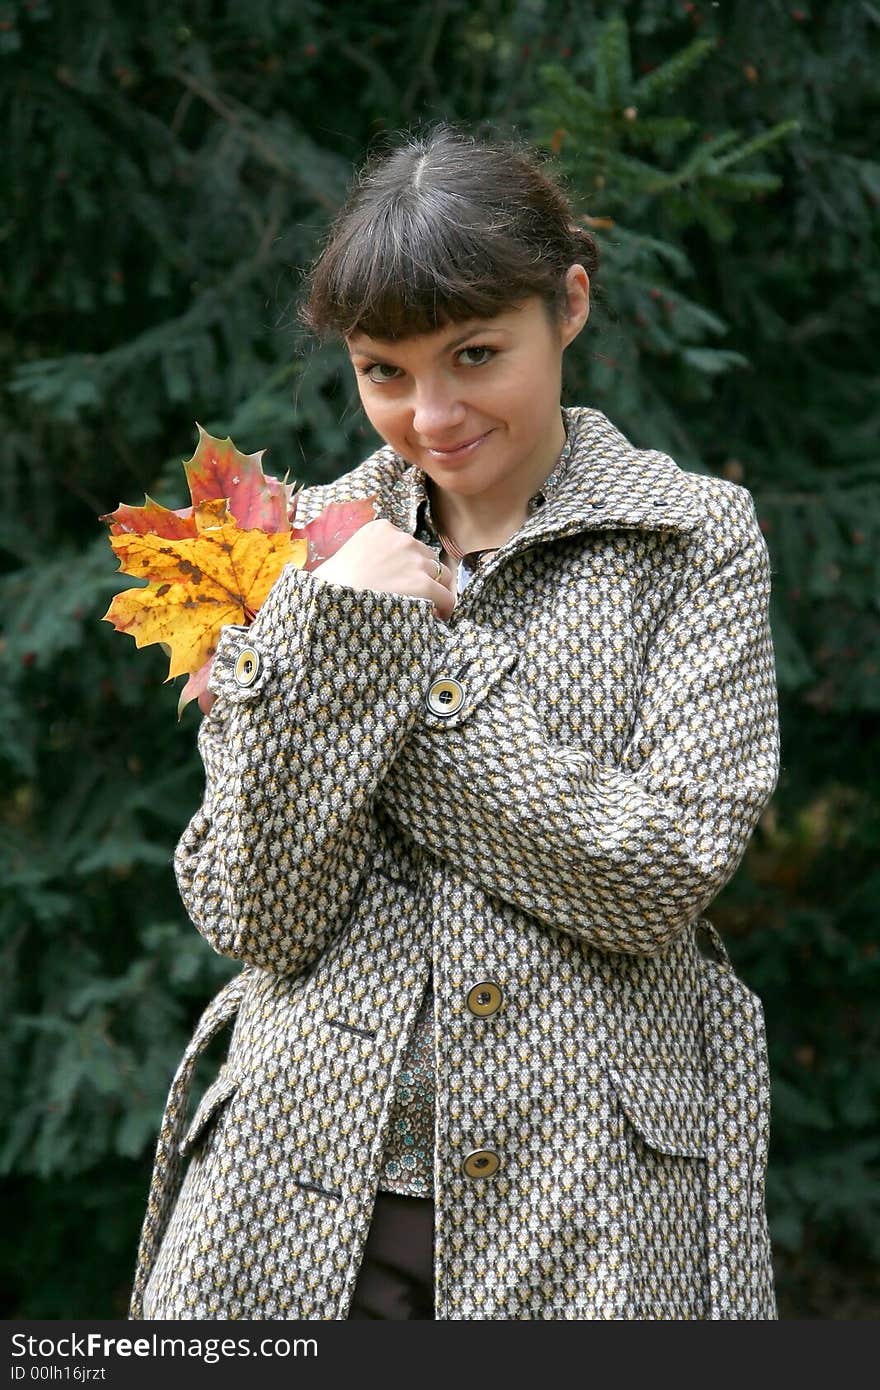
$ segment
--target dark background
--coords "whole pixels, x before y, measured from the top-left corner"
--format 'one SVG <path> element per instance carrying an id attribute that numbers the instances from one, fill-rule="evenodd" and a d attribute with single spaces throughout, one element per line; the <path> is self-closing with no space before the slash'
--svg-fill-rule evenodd
<path id="1" fill-rule="evenodd" d="M 147 492 L 176 507 L 188 501 L 180 463 L 195 447 L 195 420 L 248 451 L 266 447 L 268 469 L 308 484 L 348 470 L 374 447 L 338 349 L 317 349 L 296 327 L 298 281 L 363 152 L 386 131 L 442 116 L 525 137 L 554 153 L 600 245 L 602 295 L 568 362 L 567 401 L 599 407 L 639 445 L 668 450 L 682 465 L 742 482 L 753 492 L 771 553 L 783 747 L 781 780 L 739 872 L 711 910 L 741 974 L 765 1002 L 773 1081 L 773 1126 L 767 1196 L 783 1318 L 874 1318 L 880 1309 L 878 1138 L 878 654 L 880 195 L 880 5 L 861 0 L 822 4 L 449 0 L 208 0 L 194 4 L 0 1 L 2 393 L 0 735 L 0 986 L 6 1031 L 0 1064 L 4 1206 L 0 1254 L 4 1317 L 124 1317 L 159 1117 L 174 1066 L 204 1003 L 237 966 L 214 955 L 185 918 L 172 877 L 170 851 L 201 795 L 194 705 L 178 725 L 161 649 L 139 651 L 99 619 L 120 582 L 99 515 Z"/>

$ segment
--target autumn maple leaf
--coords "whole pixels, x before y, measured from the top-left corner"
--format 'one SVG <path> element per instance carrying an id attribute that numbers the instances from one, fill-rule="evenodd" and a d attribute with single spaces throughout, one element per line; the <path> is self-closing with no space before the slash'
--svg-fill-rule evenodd
<path id="1" fill-rule="evenodd" d="M 253 618 L 286 564 L 312 570 L 329 558 L 360 526 L 374 517 L 373 498 L 328 506 L 315 520 L 298 529 L 294 525 L 297 493 L 293 486 L 263 474 L 262 451 L 245 457 L 229 439 L 217 440 L 199 427 L 199 442 L 193 457 L 184 463 L 192 504 L 182 509 L 168 509 L 147 496 L 143 508 L 123 505 L 100 519 L 110 523 L 110 542 L 124 573 L 147 581 L 145 587 L 128 589 L 115 597 L 103 619 L 132 636 L 139 647 L 161 642 L 170 656 L 168 680 L 188 673 L 178 706 L 178 715 L 194 697 L 207 709 L 207 683 L 221 629 L 225 624 L 248 624 Z"/>

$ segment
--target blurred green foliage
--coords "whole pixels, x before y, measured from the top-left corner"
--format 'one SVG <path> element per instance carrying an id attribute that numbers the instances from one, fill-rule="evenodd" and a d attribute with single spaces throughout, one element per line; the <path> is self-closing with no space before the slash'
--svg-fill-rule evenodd
<path id="1" fill-rule="evenodd" d="M 338 476 L 374 447 L 338 349 L 316 350 L 296 328 L 297 284 L 358 160 L 381 133 L 423 120 L 459 118 L 479 131 L 517 132 L 553 151 L 602 249 L 601 288 L 588 329 L 568 356 L 567 399 L 601 408 L 635 441 L 750 487 L 771 549 L 783 741 L 781 781 L 741 870 L 712 909 L 741 972 L 765 1002 L 775 1090 L 768 1200 L 783 1317 L 876 1317 L 880 1238 L 877 1015 L 880 810 L 877 757 L 880 517 L 876 316 L 880 304 L 879 9 L 867 0 L 820 3 L 543 0 L 421 0 L 407 6 L 348 0 L 204 0 L 175 4 L 3 0 L 0 21 L 3 433 L 0 497 L 3 636 L 0 652 L 0 859 L 5 1045 L 0 1056 L 6 1206 L 0 1260 L 6 1317 L 124 1317 L 158 1120 L 173 1069 L 201 1007 L 236 966 L 212 953 L 184 917 L 172 878 L 172 846 L 201 795 L 193 706 L 178 726 L 160 650 L 137 652 L 98 620 L 120 584 L 98 515 L 147 492 L 175 506 L 186 502 L 179 462 L 193 450 L 196 420 L 247 450 L 268 447 L 268 466 L 305 484 Z"/>

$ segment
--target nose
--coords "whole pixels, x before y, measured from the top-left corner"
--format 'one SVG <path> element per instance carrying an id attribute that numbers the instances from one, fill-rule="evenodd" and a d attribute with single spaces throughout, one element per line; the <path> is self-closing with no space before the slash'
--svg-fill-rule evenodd
<path id="1" fill-rule="evenodd" d="M 448 380 L 433 379 L 417 383 L 413 403 L 413 429 L 423 440 L 438 442 L 460 427 L 466 416 L 466 408 L 456 392 L 454 383 Z"/>

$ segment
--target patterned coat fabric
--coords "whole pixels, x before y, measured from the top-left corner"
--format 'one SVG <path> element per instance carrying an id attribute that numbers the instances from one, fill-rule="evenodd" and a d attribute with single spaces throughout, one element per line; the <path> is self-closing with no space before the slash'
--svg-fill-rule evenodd
<path id="1" fill-rule="evenodd" d="M 176 1073 L 162 1123 L 129 1314 L 133 1318 L 346 1319 L 370 1222 L 398 1074 L 432 963 L 435 1001 L 435 1310 L 440 1319 L 768 1319 L 777 1316 L 763 1194 L 769 1129 L 769 1080 L 761 1003 L 736 975 L 704 911 L 734 871 L 777 779 L 779 747 L 767 552 L 749 492 L 727 481 L 686 473 L 661 452 L 636 450 L 598 410 L 565 411 L 572 452 L 544 504 L 474 576 L 445 623 L 424 599 L 352 588 L 287 568 L 250 627 L 224 629 L 212 678 L 216 702 L 198 732 L 206 774 L 205 798 L 179 843 L 175 865 L 185 906 L 207 942 L 245 967 L 208 1007 Z M 377 513 L 413 535 L 426 476 L 385 447 L 340 480 L 302 492 L 297 519 L 311 520 L 331 501 L 375 495 Z M 192 1069 L 212 1037 L 232 1025 L 227 1059 L 189 1120 Z"/>

